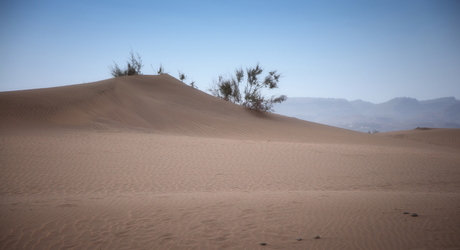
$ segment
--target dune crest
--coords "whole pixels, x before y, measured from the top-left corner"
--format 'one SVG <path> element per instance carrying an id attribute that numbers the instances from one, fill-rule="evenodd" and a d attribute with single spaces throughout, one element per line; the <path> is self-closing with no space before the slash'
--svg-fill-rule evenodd
<path id="1" fill-rule="evenodd" d="M 98 82 L 53 88 L 0 93 L 0 116 L 2 129 L 22 127 L 62 128 L 111 130 L 128 129 L 139 129 L 159 133 L 194 136 L 200 136 L 226 138 L 235 138 L 308 142 L 322 141 L 327 142 L 344 140 L 359 141 L 363 139 L 363 135 L 359 133 L 300 120 L 269 113 L 259 113 L 209 95 L 201 91 L 195 89 L 166 74 L 155 76 L 131 76 L 114 78 Z"/>

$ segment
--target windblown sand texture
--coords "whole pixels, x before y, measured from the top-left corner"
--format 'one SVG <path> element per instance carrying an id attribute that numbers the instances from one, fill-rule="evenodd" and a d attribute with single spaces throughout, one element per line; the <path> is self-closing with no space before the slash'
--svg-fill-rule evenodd
<path id="1" fill-rule="evenodd" d="M 259 114 L 194 89 L 168 75 L 123 77 L 85 84 L 55 88 L 0 93 L 0 249 L 460 249 L 460 130 L 419 130 L 377 134 L 366 134 L 322 125 L 273 114 Z M 418 213 L 418 218 L 402 212 Z"/>

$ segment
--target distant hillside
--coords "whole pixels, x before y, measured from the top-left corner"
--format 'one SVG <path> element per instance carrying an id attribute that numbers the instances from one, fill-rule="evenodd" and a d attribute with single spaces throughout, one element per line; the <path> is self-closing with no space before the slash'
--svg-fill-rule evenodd
<path id="1" fill-rule="evenodd" d="M 418 101 L 417 99 L 404 97 L 400 98 L 395 98 L 387 102 L 376 104 L 360 100 L 348 101 L 344 99 L 298 97 L 300 98 L 289 98 L 286 102 L 274 106 L 276 113 L 318 123 L 365 132 L 376 130 L 382 132 L 413 129 L 417 127 L 460 128 L 460 101 L 452 97 L 448 97 L 424 101 Z"/>

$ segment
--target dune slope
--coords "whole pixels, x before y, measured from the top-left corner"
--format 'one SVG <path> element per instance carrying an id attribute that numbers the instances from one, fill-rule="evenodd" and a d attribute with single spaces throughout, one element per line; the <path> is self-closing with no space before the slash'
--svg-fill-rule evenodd
<path id="1" fill-rule="evenodd" d="M 54 88 L 0 93 L 0 117 L 2 121 L 0 125 L 3 130 L 21 127 L 46 128 L 74 128 L 81 129 L 118 130 L 123 129 L 128 130 L 137 129 L 153 132 L 180 135 L 233 138 L 292 141 L 358 141 L 364 139 L 363 134 L 273 114 L 264 114 L 251 111 L 239 106 L 214 97 L 193 88 L 168 75 L 157 76 L 133 76 L 110 79 L 99 82 Z"/>

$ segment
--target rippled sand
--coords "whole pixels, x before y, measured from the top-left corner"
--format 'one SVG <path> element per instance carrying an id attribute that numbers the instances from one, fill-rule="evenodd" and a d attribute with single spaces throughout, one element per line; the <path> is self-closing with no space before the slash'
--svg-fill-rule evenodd
<path id="1" fill-rule="evenodd" d="M 269 249 L 460 249 L 460 130 L 446 129 L 404 131 L 378 134 L 366 134 L 330 127 L 272 114 L 257 114 L 194 89 L 167 75 L 125 77 L 87 84 L 47 89 L 0 93 L 0 249 L 258 249 L 262 247 Z M 402 212 L 418 213 L 418 218 Z"/>

